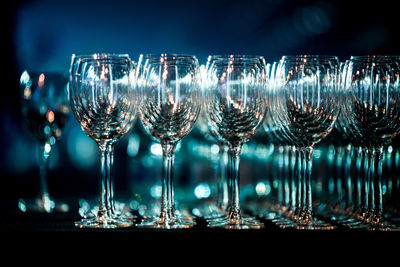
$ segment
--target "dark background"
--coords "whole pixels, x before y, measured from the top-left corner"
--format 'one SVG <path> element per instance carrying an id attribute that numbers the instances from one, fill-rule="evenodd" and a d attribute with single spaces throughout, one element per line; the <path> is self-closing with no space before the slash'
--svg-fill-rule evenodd
<path id="1" fill-rule="evenodd" d="M 23 70 L 52 71 L 68 71 L 72 53 L 93 53 L 97 52 L 128 53 L 134 61 L 142 53 L 176 53 L 195 54 L 203 65 L 209 54 L 258 54 L 264 56 L 269 63 L 278 60 L 284 54 L 330 54 L 339 56 L 342 61 L 353 55 L 374 54 L 399 54 L 400 36 L 398 13 L 393 1 L 376 1 L 372 4 L 367 1 L 291 1 L 287 0 L 231 1 L 167 1 L 155 0 L 139 1 L 105 0 L 89 1 L 64 0 L 60 1 L 31 0 L 27 1 L 14 1 L 3 6 L 1 11 L 2 57 L 0 124 L 0 165 L 2 209 L 14 210 L 15 199 L 35 195 L 38 191 L 35 140 L 22 128 L 19 99 L 19 77 Z M 57 157 L 50 170 L 49 187 L 54 197 L 83 196 L 88 193 L 96 194 L 98 169 L 97 152 L 93 142 L 82 133 L 72 115 L 58 146 Z M 118 176 L 124 177 L 116 181 L 118 190 L 129 193 L 132 174 L 128 167 L 131 159 L 126 154 L 129 135 L 117 145 L 116 164 Z M 86 154 L 79 154 L 83 150 L 67 150 L 78 141 L 82 142 Z M 134 131 L 145 140 L 143 147 L 151 143 L 136 124 Z M 183 176 L 191 173 L 190 169 L 181 171 Z"/>

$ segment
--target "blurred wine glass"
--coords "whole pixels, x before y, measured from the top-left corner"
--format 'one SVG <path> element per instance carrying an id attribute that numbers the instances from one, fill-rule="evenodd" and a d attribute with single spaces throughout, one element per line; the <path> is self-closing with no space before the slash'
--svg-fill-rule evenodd
<path id="1" fill-rule="evenodd" d="M 68 93 L 67 89 L 68 79 L 66 74 L 57 72 L 33 72 L 26 70 L 21 74 L 20 81 L 20 88 L 22 111 L 23 120 L 24 124 L 28 130 L 38 141 L 39 147 L 38 151 L 39 169 L 40 180 L 39 181 L 39 195 L 34 199 L 19 199 L 19 208 L 23 211 L 32 211 L 45 212 L 49 213 L 55 211 L 65 212 L 69 210 L 69 206 L 65 203 L 53 200 L 49 192 L 47 181 L 48 166 L 52 148 L 62 136 L 63 130 L 68 120 L 70 111 L 68 103 Z"/>

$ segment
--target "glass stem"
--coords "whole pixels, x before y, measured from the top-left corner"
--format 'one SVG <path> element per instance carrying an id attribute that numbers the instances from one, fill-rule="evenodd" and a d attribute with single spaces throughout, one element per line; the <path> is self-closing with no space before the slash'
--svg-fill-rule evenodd
<path id="1" fill-rule="evenodd" d="M 300 217 L 301 211 L 304 203 L 302 201 L 302 190 L 303 186 L 302 185 L 302 179 L 301 172 L 302 166 L 301 153 L 299 148 L 295 146 L 294 147 L 294 151 L 293 151 L 295 159 L 294 176 L 296 180 L 296 184 L 295 189 L 296 187 L 296 194 L 295 192 L 296 198 L 296 206 L 295 211 L 292 217 L 296 220 Z"/>
<path id="2" fill-rule="evenodd" d="M 49 158 L 51 149 L 51 145 L 47 142 L 40 144 L 39 151 L 39 172 L 40 178 L 39 182 L 40 186 L 39 191 L 40 189 L 40 202 L 39 209 L 43 209 L 46 212 L 52 212 L 53 209 L 55 205 L 51 198 L 49 194 L 47 180 L 47 175 L 49 162 Z"/>
<path id="3" fill-rule="evenodd" d="M 233 165 L 233 161 L 231 156 L 230 155 L 229 147 L 228 145 L 227 156 L 227 171 L 226 175 L 228 191 L 228 201 L 226 211 L 227 215 L 229 215 L 230 209 L 232 205 L 232 196 L 233 188 L 232 190 L 233 185 L 232 181 Z"/>
<path id="4" fill-rule="evenodd" d="M 383 147 L 374 148 L 370 149 L 370 165 L 369 172 L 368 177 L 369 175 L 370 189 L 370 198 L 371 202 L 370 205 L 371 219 L 371 223 L 376 224 L 381 223 L 383 219 L 382 191 L 382 175 Z"/>
<path id="5" fill-rule="evenodd" d="M 228 159 L 227 146 L 223 144 L 220 144 L 219 147 L 219 184 L 218 201 L 217 205 L 221 210 L 225 210 L 228 204 L 229 194 L 228 194 L 227 173 L 227 167 Z"/>
<path id="6" fill-rule="evenodd" d="M 346 196 L 345 205 L 344 210 L 346 215 L 350 213 L 353 203 L 353 197 L 352 192 L 355 191 L 352 184 L 352 179 L 350 171 L 351 171 L 352 158 L 353 150 L 353 146 L 349 145 L 345 147 L 344 172 L 343 175 L 344 176 L 344 180 Z"/>
<path id="7" fill-rule="evenodd" d="M 100 221 L 108 217 L 112 216 L 111 210 L 110 197 L 110 189 L 109 184 L 110 186 L 109 180 L 110 158 L 109 160 L 110 155 L 107 144 L 100 144 L 99 147 L 101 154 L 101 173 L 99 187 L 99 204 L 97 216 Z"/>
<path id="8" fill-rule="evenodd" d="M 114 153 L 114 147 L 112 143 L 111 143 L 107 145 L 106 150 L 107 155 L 106 160 L 106 174 L 107 176 L 106 181 L 106 185 L 108 189 L 107 196 L 107 207 L 108 207 L 111 214 L 112 215 L 116 215 L 115 211 L 114 194 L 114 178 L 113 173 Z"/>
<path id="9" fill-rule="evenodd" d="M 313 218 L 312 211 L 312 185 L 311 181 L 313 152 L 313 147 L 300 147 L 300 152 L 302 160 L 302 167 L 301 171 L 303 188 L 303 194 L 302 199 L 303 205 L 301 218 L 302 222 L 307 224 L 312 222 Z"/>
<path id="10" fill-rule="evenodd" d="M 240 197 L 239 186 L 240 178 L 239 180 L 240 172 L 239 174 L 240 155 L 242 146 L 242 142 L 234 146 L 230 146 L 228 151 L 230 160 L 232 165 L 231 168 L 230 178 L 231 182 L 231 200 L 230 207 L 228 213 L 229 219 L 231 224 L 239 224 L 242 218 L 240 208 Z"/>
<path id="11" fill-rule="evenodd" d="M 295 171 L 296 167 L 296 151 L 294 146 L 291 146 L 290 149 L 289 154 L 290 152 L 290 176 L 289 174 L 290 182 L 290 200 L 291 198 L 290 205 L 290 212 L 289 214 L 290 216 L 295 212 L 297 200 L 296 198 L 297 196 L 296 192 L 297 188 L 296 183 L 296 175 Z"/>
<path id="12" fill-rule="evenodd" d="M 287 213 L 289 209 L 291 203 L 290 200 L 290 195 L 289 186 L 290 188 L 289 181 L 289 173 L 288 169 L 290 165 L 290 156 L 289 158 L 290 150 L 290 146 L 286 145 L 285 147 L 284 145 L 284 152 L 283 171 L 283 183 L 284 201 L 285 213 Z"/>
<path id="13" fill-rule="evenodd" d="M 40 185 L 39 191 L 40 189 L 40 197 L 44 200 L 49 197 L 48 187 L 47 182 L 47 172 L 48 168 L 50 151 L 51 147 L 49 143 L 45 143 L 40 145 L 39 150 L 39 171 L 40 179 L 39 181 Z"/>
<path id="14" fill-rule="evenodd" d="M 279 210 L 276 210 L 280 213 L 282 213 L 282 209 L 284 206 L 285 205 L 284 200 L 284 174 L 283 176 L 284 170 L 283 162 L 284 160 L 284 146 L 279 145 L 276 148 L 278 151 L 277 173 L 278 183 L 277 199 L 279 207 Z"/>
<path id="15" fill-rule="evenodd" d="M 174 154 L 176 146 L 175 144 L 166 143 L 162 143 L 163 158 L 162 175 L 162 182 L 161 203 L 161 207 L 159 220 L 163 223 L 167 223 L 169 221 L 174 219 L 175 215 L 174 195 L 173 190 L 173 183 L 172 178 L 173 180 L 174 162 Z"/>
<path id="16" fill-rule="evenodd" d="M 368 176 L 369 162 L 370 164 L 369 157 L 369 151 L 364 148 L 360 148 L 361 158 L 360 174 L 362 187 L 361 190 L 361 218 L 363 219 L 368 217 L 369 199 L 369 189 Z"/>
<path id="17" fill-rule="evenodd" d="M 353 212 L 353 216 L 357 216 L 361 214 L 362 204 L 362 193 L 361 172 L 362 158 L 363 156 L 361 147 L 355 147 L 357 148 L 352 148 L 357 151 L 356 152 L 356 157 L 354 162 L 355 166 L 354 165 L 355 170 L 355 174 L 353 178 L 354 183 L 353 181 L 354 186 L 353 191 L 353 199 L 354 203 Z"/>
<path id="18" fill-rule="evenodd" d="M 340 210 L 342 201 L 343 201 L 343 192 L 342 187 L 343 183 L 342 181 L 343 177 L 342 173 L 343 163 L 343 147 L 341 146 L 335 146 L 335 170 L 334 168 L 335 174 L 335 188 L 337 196 L 337 200 L 334 207 L 335 214 L 338 214 Z"/>

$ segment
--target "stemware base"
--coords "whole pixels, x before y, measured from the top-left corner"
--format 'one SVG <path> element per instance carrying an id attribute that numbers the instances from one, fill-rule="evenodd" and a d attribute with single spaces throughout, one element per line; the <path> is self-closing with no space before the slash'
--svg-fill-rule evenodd
<path id="1" fill-rule="evenodd" d="M 125 220 L 107 217 L 98 217 L 82 219 L 82 220 L 75 222 L 75 226 L 81 228 L 99 228 L 106 229 L 119 228 L 123 228 L 133 226 L 133 222 L 132 222 Z"/>
<path id="2" fill-rule="evenodd" d="M 322 221 L 317 219 L 313 217 L 304 220 L 297 218 L 283 218 L 280 220 L 275 221 L 276 225 L 283 229 L 287 229 L 308 230 L 335 230 L 337 227 L 327 222 Z"/>
<path id="3" fill-rule="evenodd" d="M 135 223 L 139 218 L 140 217 L 133 213 L 136 212 L 128 207 L 130 206 L 127 205 L 123 202 L 118 201 L 114 201 L 114 206 L 115 211 L 114 211 L 112 216 L 110 217 L 117 220 L 126 221 Z M 97 215 L 98 209 L 98 205 L 93 203 L 95 202 L 93 199 L 92 203 L 84 199 L 80 199 L 79 202 L 79 213 L 82 218 L 87 219 L 92 219 L 96 217 Z"/>
<path id="4" fill-rule="evenodd" d="M 382 218 L 374 220 L 373 218 L 368 217 L 364 217 L 364 218 L 345 223 L 343 225 L 348 228 L 351 229 L 365 230 L 372 231 L 400 231 L 400 227 Z"/>
<path id="5" fill-rule="evenodd" d="M 272 222 L 277 226 L 282 229 L 290 228 L 294 228 L 298 225 L 297 224 L 294 219 L 293 219 L 289 217 L 278 217 L 272 220 Z"/>
<path id="6" fill-rule="evenodd" d="M 295 229 L 300 230 L 335 230 L 337 227 L 328 223 L 314 219 L 312 221 L 306 222 L 302 222 L 295 226 Z"/>
<path id="7" fill-rule="evenodd" d="M 181 216 L 169 219 L 153 217 L 149 218 L 143 218 L 143 219 L 140 224 L 135 225 L 139 228 L 161 229 L 186 229 L 194 227 L 195 223 L 194 219 L 190 217 L 186 217 Z"/>
<path id="8" fill-rule="evenodd" d="M 235 218 L 233 219 L 226 216 L 224 218 L 220 218 L 215 220 L 209 221 L 207 227 L 213 228 L 232 229 L 260 229 L 264 228 L 264 224 L 256 219 L 252 217 L 242 216 L 239 218 Z"/>
<path id="9" fill-rule="evenodd" d="M 192 209 L 192 212 L 191 212 L 194 216 L 202 218 L 207 221 L 207 220 L 211 220 L 225 216 L 226 213 L 225 208 L 221 207 L 216 204 L 212 203 L 210 204 L 206 204 L 200 205 Z"/>
<path id="10" fill-rule="evenodd" d="M 382 223 L 375 224 L 373 223 L 369 225 L 366 229 L 366 230 L 373 231 L 400 231 L 400 227 L 396 225 L 392 224 L 388 222 L 380 222 Z"/>

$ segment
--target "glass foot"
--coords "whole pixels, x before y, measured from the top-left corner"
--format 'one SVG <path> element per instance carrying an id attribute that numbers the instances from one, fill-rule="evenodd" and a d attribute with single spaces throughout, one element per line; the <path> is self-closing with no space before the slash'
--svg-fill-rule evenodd
<path id="1" fill-rule="evenodd" d="M 400 227 L 388 221 L 381 215 L 372 214 L 368 219 L 368 226 L 366 229 L 370 231 L 400 231 Z"/>
<path id="2" fill-rule="evenodd" d="M 300 230 L 335 230 L 337 227 L 328 223 L 314 218 L 311 218 L 305 221 L 303 220 L 299 220 L 294 228 Z"/>
<path id="3" fill-rule="evenodd" d="M 114 218 L 106 217 L 93 217 L 95 218 L 91 218 L 83 219 L 80 221 L 75 222 L 75 226 L 81 228 L 99 228 L 103 229 L 122 228 L 129 227 L 133 225 L 133 223 L 125 220 L 119 220 Z"/>
<path id="4" fill-rule="evenodd" d="M 19 199 L 18 202 L 18 207 L 20 211 L 25 212 L 44 212 L 48 213 L 55 212 L 68 212 L 70 209 L 68 204 L 61 202 L 57 201 L 57 202 L 53 200 L 50 196 L 46 195 L 45 196 L 39 197 L 32 199 Z"/>
<path id="5" fill-rule="evenodd" d="M 233 229 L 260 229 L 264 228 L 264 224 L 253 217 L 241 216 L 241 218 L 237 219 L 230 219 L 227 217 L 209 222 L 207 226 L 211 228 Z"/>
<path id="6" fill-rule="evenodd" d="M 213 204 L 206 204 L 193 208 L 191 213 L 196 216 L 202 218 L 206 220 L 212 219 L 219 218 L 225 215 L 226 214 L 224 209 L 215 204 L 211 203 Z"/>
<path id="7" fill-rule="evenodd" d="M 298 225 L 297 224 L 294 220 L 289 217 L 278 217 L 271 221 L 280 228 L 283 229 L 290 228 L 294 228 Z"/>
<path id="8" fill-rule="evenodd" d="M 279 214 L 276 214 L 274 218 L 271 219 L 271 222 L 278 226 L 278 227 L 283 228 L 291 227 L 295 225 L 294 219 L 295 215 L 295 211 L 290 209 L 289 209 L 284 212 Z"/>
<path id="9" fill-rule="evenodd" d="M 127 205 L 126 205 L 122 202 L 117 202 L 117 200 L 114 204 L 115 208 L 115 210 L 112 216 L 111 217 L 117 220 L 123 220 L 128 221 L 135 222 L 140 218 L 136 215 L 130 212 L 131 210 L 126 209 Z M 80 216 L 85 219 L 92 219 L 96 217 L 97 215 L 98 209 L 98 205 L 96 204 L 91 204 L 87 201 L 84 199 L 80 199 L 79 202 L 79 209 L 78 211 Z"/>
<path id="10" fill-rule="evenodd" d="M 279 215 L 276 212 L 272 211 L 266 211 L 264 212 L 263 212 L 258 215 L 259 217 L 264 219 L 267 220 L 272 220 L 276 219 Z"/>
<path id="11" fill-rule="evenodd" d="M 347 218 L 349 219 L 342 220 L 338 220 L 338 223 L 343 226 L 350 229 L 361 229 L 365 228 L 366 224 L 367 223 L 364 223 L 362 218 Z"/>
<path id="12" fill-rule="evenodd" d="M 367 230 L 372 231 L 400 231 L 400 227 L 399 226 L 387 221 L 383 216 L 375 216 L 370 214 L 359 218 L 355 219 L 352 221 L 346 221 L 343 225 L 351 229 Z"/>
<path id="13" fill-rule="evenodd" d="M 373 231 L 400 231 L 400 227 L 396 225 L 392 224 L 388 222 L 380 222 L 382 223 L 374 224 L 370 224 L 366 229 L 366 230 Z"/>
<path id="14" fill-rule="evenodd" d="M 181 216 L 183 217 L 176 217 L 172 219 L 159 218 L 155 217 L 149 218 L 143 218 L 142 223 L 135 225 L 139 228 L 161 229 L 185 229 L 192 228 L 195 224 L 195 222 L 193 218 L 189 217 L 185 217 Z"/>

